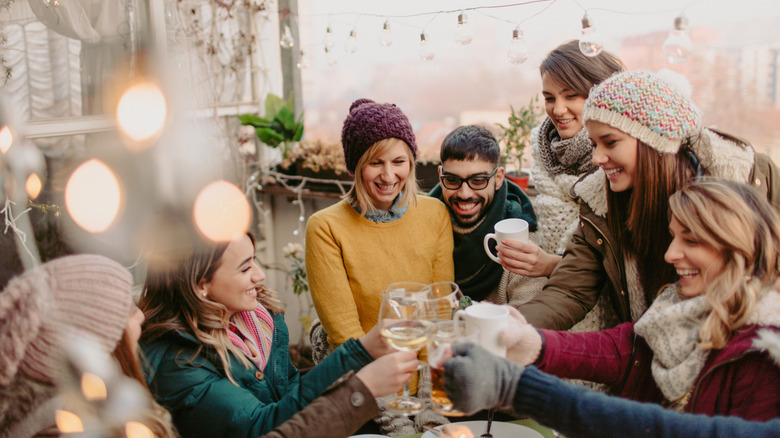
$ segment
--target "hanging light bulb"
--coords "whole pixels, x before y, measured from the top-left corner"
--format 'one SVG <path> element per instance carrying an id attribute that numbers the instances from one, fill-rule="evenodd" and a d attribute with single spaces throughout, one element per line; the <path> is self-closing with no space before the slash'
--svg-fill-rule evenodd
<path id="1" fill-rule="evenodd" d="M 335 40 L 332 29 L 330 25 L 328 25 L 326 31 L 326 33 L 323 39 L 323 44 L 325 48 L 332 49 L 335 45 Z"/>
<path id="2" fill-rule="evenodd" d="M 586 11 L 581 21 L 582 25 L 582 31 L 579 43 L 580 51 L 585 55 L 591 57 L 596 56 L 602 52 L 603 48 L 603 41 L 600 34 L 598 33 Z"/>
<path id="3" fill-rule="evenodd" d="M 295 42 L 292 36 L 291 31 L 289 25 L 285 25 L 282 36 L 280 40 L 280 44 L 282 48 L 291 48 L 294 46 Z"/>
<path id="4" fill-rule="evenodd" d="M 512 40 L 507 55 L 511 63 L 516 64 L 524 63 L 529 58 L 529 51 L 525 43 L 523 32 L 518 25 L 512 32 Z"/>
<path id="5" fill-rule="evenodd" d="M 307 56 L 306 58 L 304 54 L 304 53 L 301 49 L 299 59 L 296 65 L 298 69 L 305 70 L 303 69 L 307 69 L 310 67 Z"/>
<path id="6" fill-rule="evenodd" d="M 677 64 L 685 62 L 690 57 L 693 45 L 688 34 L 688 18 L 681 14 L 674 19 L 674 27 L 663 44 L 663 52 L 666 58 L 670 63 Z"/>
<path id="7" fill-rule="evenodd" d="M 325 47 L 326 61 L 329 66 L 335 66 L 338 62 L 338 61 L 335 55 L 332 51 Z"/>
<path id="8" fill-rule="evenodd" d="M 347 53 L 352 54 L 356 52 L 358 48 L 356 37 L 356 33 L 355 29 L 352 29 L 349 34 L 349 35 L 344 44 L 344 48 Z M 328 51 L 326 48 L 326 54 Z"/>
<path id="9" fill-rule="evenodd" d="M 393 43 L 393 37 L 389 21 L 389 19 L 384 22 L 383 27 L 379 34 L 378 39 L 381 46 L 386 47 L 390 47 Z"/>
<path id="10" fill-rule="evenodd" d="M 463 45 L 469 45 L 473 38 L 473 33 L 468 23 L 468 18 L 467 14 L 462 10 L 458 16 L 458 23 L 456 26 L 455 36 L 455 40 L 458 44 Z"/>
<path id="11" fill-rule="evenodd" d="M 429 42 L 427 41 L 427 37 L 424 31 L 420 35 L 420 40 L 419 57 L 424 61 L 429 61 L 434 59 L 436 54 L 432 49 Z"/>
<path id="12" fill-rule="evenodd" d="M 60 0 L 44 0 L 44 5 L 51 8 L 55 8 L 59 6 L 60 4 Z"/>

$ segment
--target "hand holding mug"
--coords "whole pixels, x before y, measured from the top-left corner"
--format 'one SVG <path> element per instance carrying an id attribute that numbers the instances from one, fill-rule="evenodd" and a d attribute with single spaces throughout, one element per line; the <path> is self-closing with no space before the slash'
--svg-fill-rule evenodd
<path id="1" fill-rule="evenodd" d="M 480 302 L 472 305 L 463 310 L 458 310 L 455 315 L 455 320 L 465 319 L 467 333 L 479 331 L 479 339 L 478 344 L 487 351 L 493 354 L 505 358 L 507 350 L 505 345 L 499 342 L 499 333 L 506 327 L 510 320 L 508 308 L 512 306 L 502 306 L 487 302 Z"/>
<path id="2" fill-rule="evenodd" d="M 492 253 L 489 244 L 490 239 L 496 240 L 497 244 L 502 244 L 503 240 L 508 239 L 515 240 L 523 242 L 527 242 L 529 237 L 529 223 L 523 219 L 513 218 L 502 220 L 495 224 L 494 229 L 495 232 L 486 234 L 483 240 L 484 249 L 488 256 L 497 263 L 501 263 L 500 259 Z"/>
<path id="3" fill-rule="evenodd" d="M 528 365 L 533 363 L 538 359 L 542 346 L 542 339 L 540 334 L 532 325 L 528 323 L 524 317 L 516 308 L 507 305 L 502 307 L 506 308 L 510 317 L 507 325 L 503 327 L 499 334 L 499 341 L 506 349 L 506 358 L 522 365 Z"/>

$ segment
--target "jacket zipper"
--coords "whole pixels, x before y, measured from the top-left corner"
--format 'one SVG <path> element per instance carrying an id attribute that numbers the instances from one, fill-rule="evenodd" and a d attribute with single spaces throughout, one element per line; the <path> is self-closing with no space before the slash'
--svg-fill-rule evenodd
<path id="1" fill-rule="evenodd" d="M 706 377 L 715 370 L 721 367 L 741 359 L 747 354 L 756 351 L 751 349 L 748 349 L 739 355 L 732 358 L 728 360 L 722 362 L 712 367 L 699 377 L 694 384 L 696 387 L 692 395 L 689 405 L 690 409 L 685 409 L 689 412 L 693 412 L 693 408 L 696 403 L 700 387 L 699 383 L 703 381 L 705 377 Z"/>
<path id="2" fill-rule="evenodd" d="M 618 273 L 623 281 L 625 283 L 626 279 L 621 266 L 621 261 L 617 257 L 614 249 L 609 239 L 607 239 L 603 231 L 591 220 L 584 216 L 580 215 L 581 219 L 587 222 L 601 235 L 603 239 L 606 243 L 614 259 L 618 269 Z M 626 285 L 621 283 L 623 290 L 627 289 Z M 630 308 L 626 310 L 628 310 L 629 319 L 630 321 Z M 625 304 L 623 300 L 621 300 L 621 307 Z M 619 293 L 621 291 L 615 291 Z"/>

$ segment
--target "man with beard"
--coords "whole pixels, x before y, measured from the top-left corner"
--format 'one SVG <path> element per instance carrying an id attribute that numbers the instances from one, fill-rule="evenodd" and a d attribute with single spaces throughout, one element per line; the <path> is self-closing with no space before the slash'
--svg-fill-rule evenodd
<path id="1" fill-rule="evenodd" d="M 505 178 L 505 170 L 500 164 L 500 147 L 494 135 L 486 128 L 474 125 L 460 126 L 447 135 L 441 146 L 440 183 L 428 194 L 445 202 L 450 212 L 454 237 L 454 250 L 455 280 L 465 295 L 474 300 L 518 305 L 528 299 L 542 287 L 546 278 L 527 278 L 510 272 L 488 257 L 483 248 L 483 237 L 494 230 L 494 225 L 501 220 L 509 218 L 521 218 L 528 222 L 532 242 L 536 236 L 537 220 L 530 199 L 518 186 Z M 540 283 L 532 287 L 515 287 L 518 281 Z"/>

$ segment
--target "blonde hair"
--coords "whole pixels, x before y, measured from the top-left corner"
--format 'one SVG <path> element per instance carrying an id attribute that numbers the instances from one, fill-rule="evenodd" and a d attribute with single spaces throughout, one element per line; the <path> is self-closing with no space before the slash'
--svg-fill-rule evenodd
<path id="1" fill-rule="evenodd" d="M 142 334 L 142 342 L 150 342 L 170 332 L 177 331 L 189 333 L 202 343 L 189 361 L 193 361 L 205 347 L 208 355 L 216 353 L 229 380 L 238 387 L 231 373 L 229 352 L 246 367 L 250 368 L 252 364 L 242 351 L 231 342 L 227 333 L 229 323 L 230 313 L 224 305 L 208 300 L 202 299 L 197 292 L 199 284 L 211 281 L 215 272 L 219 267 L 228 243 L 213 244 L 198 244 L 190 254 L 168 267 L 157 269 L 150 268 L 139 303 L 139 306 L 146 316 Z M 257 301 L 272 313 L 283 313 L 275 292 L 259 284 Z M 254 247 L 255 241 L 253 236 L 247 232 Z"/>
<path id="2" fill-rule="evenodd" d="M 724 264 L 720 272 L 710 274 L 704 294 L 712 310 L 700 330 L 700 349 L 716 349 L 723 348 L 735 330 L 747 324 L 763 291 L 767 290 L 778 277 L 778 254 L 780 250 L 780 219 L 765 197 L 750 186 L 730 181 L 709 178 L 690 185 L 674 193 L 669 200 L 670 213 L 700 244 L 708 246 L 723 254 Z"/>
<path id="3" fill-rule="evenodd" d="M 374 204 L 362 179 L 362 172 L 366 165 L 391 148 L 396 145 L 396 142 L 401 142 L 405 145 L 407 144 L 402 140 L 395 138 L 386 138 L 375 143 L 370 147 L 366 151 L 360 158 L 356 166 L 355 171 L 354 184 L 346 195 L 347 198 L 352 200 L 351 202 L 359 208 L 362 216 L 375 213 L 378 210 Z M 412 150 L 407 146 L 406 150 L 410 165 L 410 171 L 400 190 L 401 198 L 400 205 L 406 205 L 410 203 L 416 206 L 416 194 L 420 191 L 416 179 L 416 164 Z"/>

